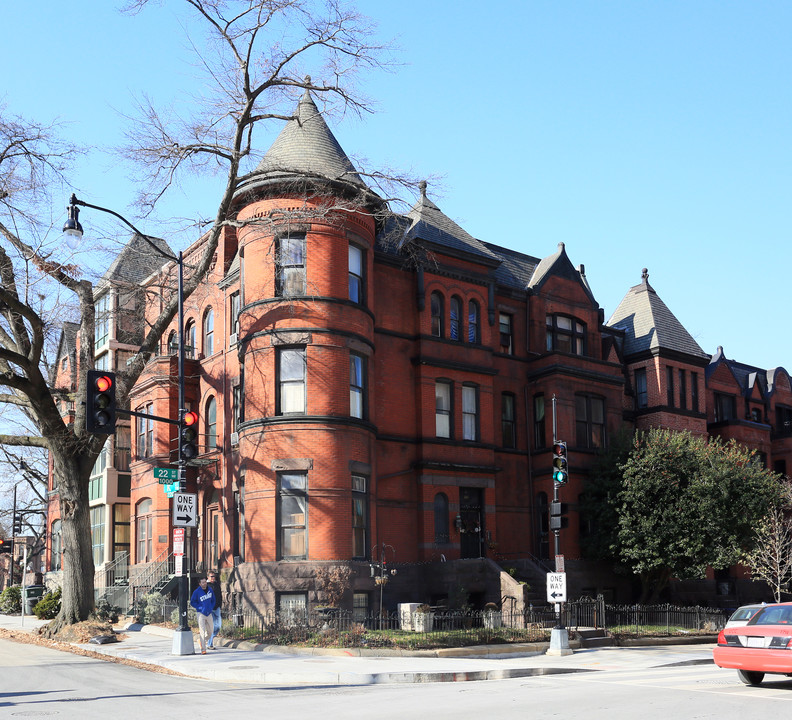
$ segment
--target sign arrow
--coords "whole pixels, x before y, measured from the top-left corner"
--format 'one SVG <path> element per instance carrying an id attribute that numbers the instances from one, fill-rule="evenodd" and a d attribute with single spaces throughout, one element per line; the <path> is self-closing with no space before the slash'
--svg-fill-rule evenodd
<path id="1" fill-rule="evenodd" d="M 192 522 L 193 518 L 191 515 L 179 515 L 175 517 L 179 522 L 187 524 L 191 522 Z"/>
<path id="2" fill-rule="evenodd" d="M 563 597 L 563 594 L 561 593 L 552 592 L 550 595 L 550 597 L 554 599 L 557 597 Z"/>

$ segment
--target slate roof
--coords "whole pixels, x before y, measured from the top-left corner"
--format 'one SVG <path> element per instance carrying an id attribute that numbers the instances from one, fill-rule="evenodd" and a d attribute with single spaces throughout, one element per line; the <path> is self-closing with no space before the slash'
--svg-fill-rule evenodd
<path id="1" fill-rule="evenodd" d="M 642 275 L 642 282 L 629 290 L 605 325 L 625 330 L 624 351 L 626 356 L 642 352 L 656 350 L 669 350 L 704 359 L 709 357 L 659 297 L 648 281 L 648 273 L 645 268 Z"/>
<path id="2" fill-rule="evenodd" d="M 491 265 L 497 265 L 500 261 L 497 255 L 482 242 L 472 236 L 446 215 L 426 195 L 426 185 L 424 181 L 421 185 L 421 196 L 406 216 L 411 223 L 404 236 L 405 241 L 419 239 L 433 245 L 476 256 L 477 259 Z"/>
<path id="3" fill-rule="evenodd" d="M 115 258 L 107 271 L 97 283 L 95 292 L 100 291 L 107 285 L 118 283 L 140 284 L 153 273 L 163 267 L 175 254 L 164 240 L 149 236 L 149 240 L 162 251 L 158 252 L 140 235 L 135 233 Z"/>
<path id="4" fill-rule="evenodd" d="M 776 378 L 779 373 L 788 374 L 784 367 L 776 367 L 768 370 L 729 359 L 724 354 L 723 347 L 719 346 L 706 369 L 704 377 L 709 378 L 721 364 L 725 364 L 729 369 L 737 382 L 744 396 L 749 397 L 754 387 L 758 386 L 763 397 L 770 395 L 775 391 Z"/>
<path id="5" fill-rule="evenodd" d="M 363 189 L 368 190 L 366 185 L 329 128 L 307 89 L 297 106 L 294 118 L 288 121 L 254 172 L 240 183 L 236 194 L 274 184 L 316 177 L 327 179 L 355 187 L 358 191 Z"/>
<path id="6" fill-rule="evenodd" d="M 550 276 L 560 277 L 579 282 L 593 304 L 597 304 L 589 285 L 581 269 L 576 269 L 572 264 L 565 251 L 565 244 L 560 242 L 555 253 L 541 260 L 535 268 L 526 287 L 530 289 L 538 290 Z"/>
<path id="7" fill-rule="evenodd" d="M 496 282 L 503 286 L 523 290 L 528 287 L 531 278 L 540 260 L 535 257 L 489 243 L 484 243 L 489 250 L 500 259 L 501 263 L 493 272 Z"/>
<path id="8" fill-rule="evenodd" d="M 74 371 L 77 352 L 77 341 L 80 325 L 76 323 L 65 320 L 62 324 L 58 347 L 55 362 L 51 366 L 49 371 L 50 379 L 50 384 L 54 385 L 59 365 L 63 357 L 69 358 L 70 366 L 70 370 Z"/>

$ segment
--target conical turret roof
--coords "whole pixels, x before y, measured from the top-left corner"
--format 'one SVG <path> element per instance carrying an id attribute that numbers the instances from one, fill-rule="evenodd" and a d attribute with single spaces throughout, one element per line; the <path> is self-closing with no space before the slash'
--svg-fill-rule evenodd
<path id="1" fill-rule="evenodd" d="M 327 125 L 307 89 L 299 102 L 293 119 L 289 120 L 254 172 L 240 184 L 236 194 L 270 186 L 298 181 L 325 180 L 348 186 L 357 191 L 368 189 L 350 160 Z"/>

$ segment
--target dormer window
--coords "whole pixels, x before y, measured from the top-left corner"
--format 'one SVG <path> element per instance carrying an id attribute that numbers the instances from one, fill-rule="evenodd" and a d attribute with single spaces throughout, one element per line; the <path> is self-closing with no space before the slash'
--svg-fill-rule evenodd
<path id="1" fill-rule="evenodd" d="M 576 319 L 568 316 L 558 314 L 546 315 L 546 348 L 548 352 L 558 352 L 584 356 L 586 335 L 585 325 Z"/>

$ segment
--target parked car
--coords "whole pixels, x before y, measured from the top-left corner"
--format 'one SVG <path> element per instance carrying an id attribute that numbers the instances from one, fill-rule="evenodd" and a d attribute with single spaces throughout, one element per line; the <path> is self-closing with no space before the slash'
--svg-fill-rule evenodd
<path id="1" fill-rule="evenodd" d="M 792 603 L 768 604 L 761 608 L 745 625 L 726 628 L 719 633 L 717 644 L 713 651 L 714 663 L 720 667 L 737 669 L 740 680 L 749 685 L 759 685 L 767 674 L 780 674 L 792 677 Z"/>
<path id="2" fill-rule="evenodd" d="M 725 629 L 732 627 L 744 626 L 752 619 L 757 612 L 766 606 L 766 602 L 759 604 L 747 605 L 737 608 L 729 618 L 725 625 Z"/>

